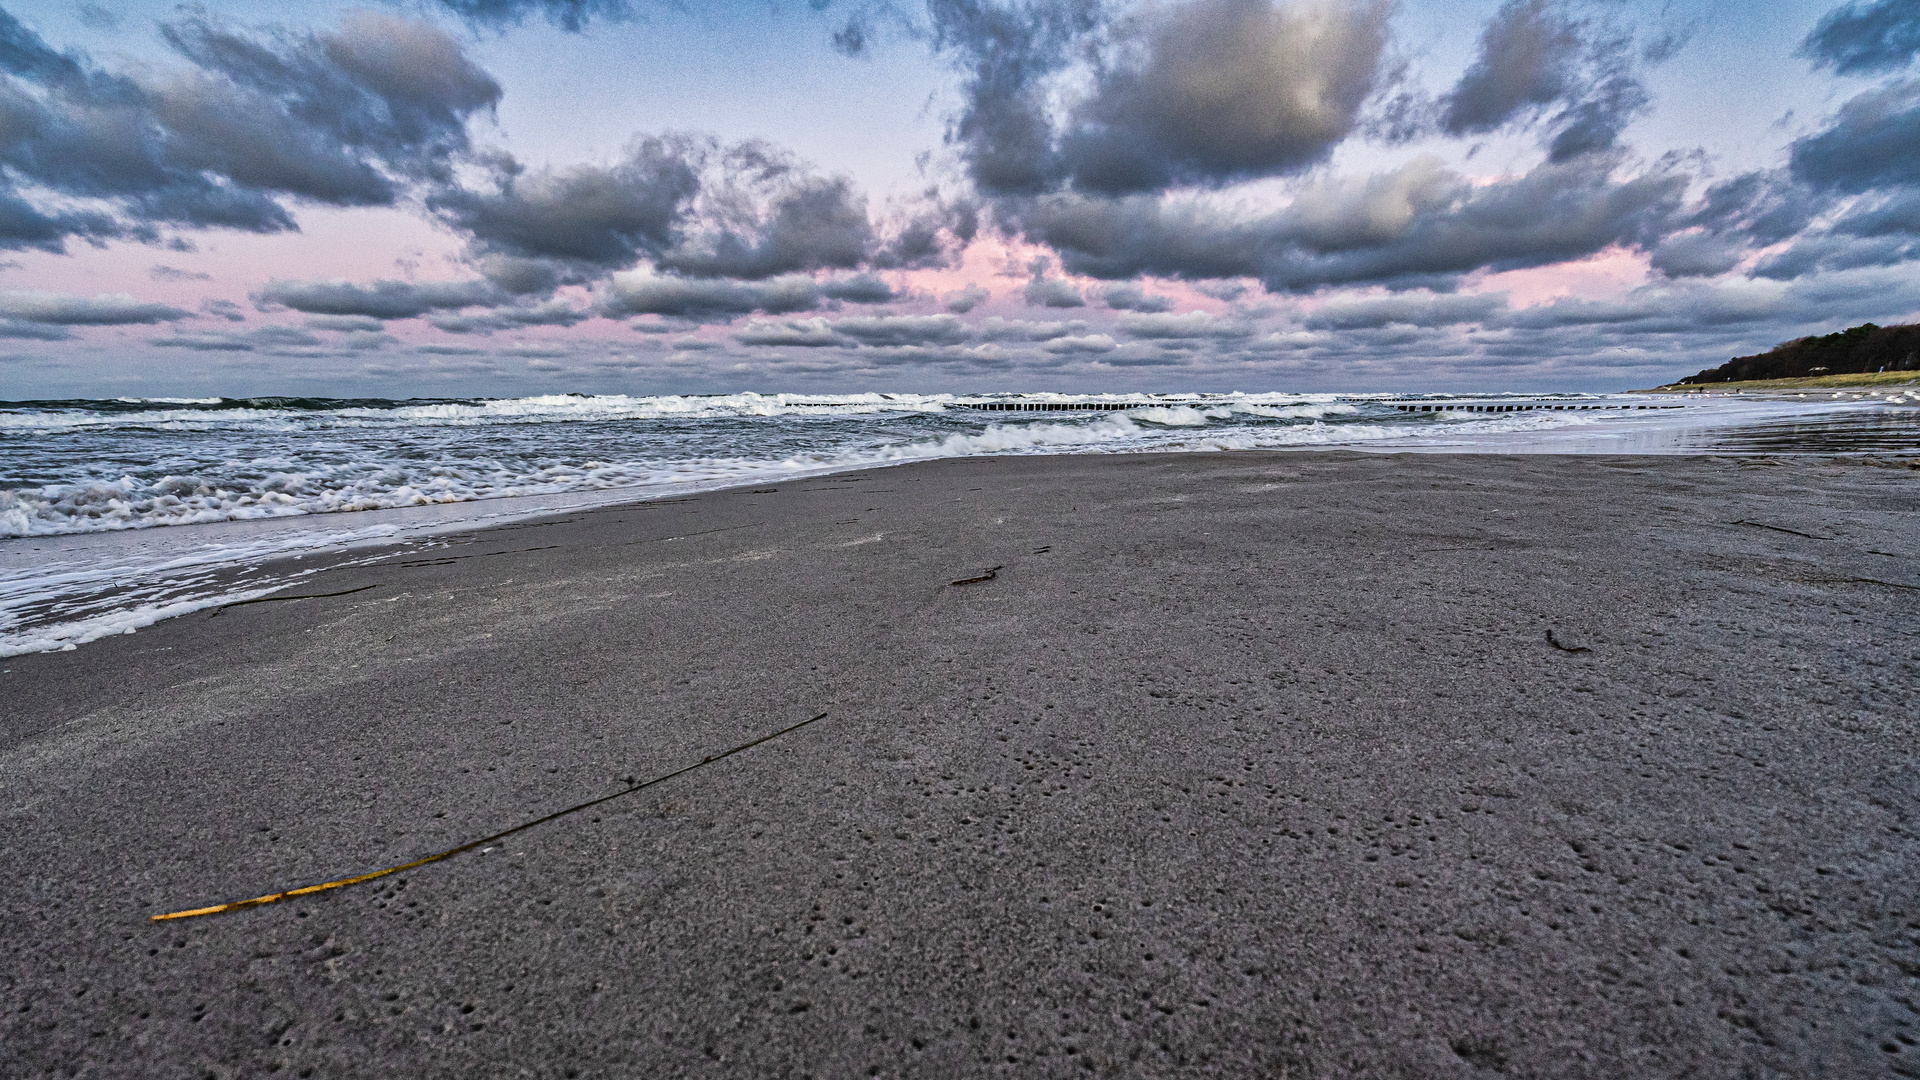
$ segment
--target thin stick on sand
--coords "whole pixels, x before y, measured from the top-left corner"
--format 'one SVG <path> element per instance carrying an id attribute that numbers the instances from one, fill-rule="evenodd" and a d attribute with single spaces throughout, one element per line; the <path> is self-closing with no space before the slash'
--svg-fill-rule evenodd
<path id="1" fill-rule="evenodd" d="M 347 878 L 223 904 L 150 916 L 150 921 L 157 922 L 220 914 L 359 884 L 447 859 L 532 828 L 665 782 L 790 733 L 824 718 L 828 713 L 823 712 L 806 720 L 708 757 L 697 763 L 629 787 L 621 791 L 587 801 L 521 824 L 495 834 L 403 864 Z"/>

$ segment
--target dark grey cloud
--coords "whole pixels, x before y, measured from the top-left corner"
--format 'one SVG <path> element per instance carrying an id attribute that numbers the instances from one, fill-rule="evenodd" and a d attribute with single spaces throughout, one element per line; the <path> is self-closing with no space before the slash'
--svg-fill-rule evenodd
<path id="1" fill-rule="evenodd" d="M 949 140 L 960 147 L 972 182 L 987 195 L 1037 194 L 1055 183 L 1052 123 L 1047 110 L 1047 79 L 1071 63 L 1077 43 L 1105 22 L 1105 5 L 1099 0 L 927 0 L 933 47 L 952 58 L 963 72 L 963 110 L 950 127 Z"/>
<path id="2" fill-rule="evenodd" d="M 704 221 L 684 230 L 680 242 L 655 258 L 658 267 L 695 276 L 763 279 L 789 273 L 822 269 L 852 269 L 863 264 L 874 235 L 863 200 L 846 178 L 822 178 L 805 174 L 789 156 L 763 144 L 749 142 L 728 149 L 720 162 L 719 178 L 701 194 L 714 211 Z"/>
<path id="3" fill-rule="evenodd" d="M 1035 275 L 1023 290 L 1023 297 L 1028 306 L 1041 306 L 1053 308 L 1071 308 L 1085 306 L 1085 299 L 1076 287 L 1064 280 Z"/>
<path id="4" fill-rule="evenodd" d="M 376 207 L 418 197 L 438 219 L 468 237 L 473 266 L 500 292 L 533 298 L 643 262 L 686 277 L 761 280 L 817 271 L 923 267 L 945 263 L 978 229 L 978 209 L 965 199 L 944 201 L 935 194 L 909 204 L 883 236 L 868 216 L 865 199 L 846 178 L 819 176 L 768 144 L 677 134 L 638 139 L 612 164 L 529 170 L 503 153 L 474 151 L 467 125 L 500 99 L 500 85 L 465 56 L 459 42 L 436 28 L 378 12 L 354 12 L 334 32 L 242 31 L 190 7 L 160 30 L 183 66 L 117 74 L 76 53 L 58 52 L 0 10 L 0 246 L 63 251 L 70 238 L 181 244 L 162 227 L 292 231 L 295 202 Z M 825 299 L 870 304 L 893 294 L 871 276 L 822 286 Z M 457 162 L 482 165 L 491 177 L 480 184 L 454 174 Z M 608 13 L 614 8 L 587 4 L 566 10 Z"/>
<path id="5" fill-rule="evenodd" d="M 978 231 L 978 208 L 968 199 L 943 199 L 937 189 L 926 191 L 891 215 L 884 233 L 869 214 L 866 199 L 847 178 L 818 176 L 787 152 L 762 142 L 748 141 L 724 147 L 713 145 L 704 159 L 699 191 L 678 223 L 673 246 L 654 254 L 655 267 L 692 276 L 759 280 L 792 273 L 831 270 L 923 268 L 949 265 Z M 857 302 L 878 302 L 849 296 Z"/>
<path id="6" fill-rule="evenodd" d="M 957 265 L 962 251 L 976 236 L 980 227 L 980 207 L 971 197 L 945 198 L 937 188 L 923 192 L 918 202 L 910 206 L 898 222 L 889 222 L 883 238 L 870 248 L 866 258 L 867 264 L 880 269 L 911 269 Z"/>
<path id="7" fill-rule="evenodd" d="M 61 341 L 70 339 L 74 336 L 70 330 L 63 326 L 0 317 L 0 338 L 48 341 Z"/>
<path id="8" fill-rule="evenodd" d="M 819 306 L 820 292 L 811 276 L 791 275 L 760 282 L 690 278 L 641 270 L 612 275 L 597 297 L 597 309 L 601 315 L 618 318 L 632 315 L 653 314 L 701 322 L 725 322 L 756 311 L 774 315 L 809 311 Z"/>
<path id="9" fill-rule="evenodd" d="M 1257 362 L 1268 372 L 1275 363 L 1324 365 L 1321 386 L 1349 388 L 1362 384 L 1399 389 L 1428 380 L 1438 387 L 1469 385 L 1479 376 L 1510 387 L 1528 379 L 1545 388 L 1600 384 L 1599 388 L 1653 385 L 1796 336 L 1848 326 L 1887 312 L 1920 312 L 1920 281 L 1898 267 L 1831 272 L 1790 282 L 1745 279 L 1656 281 L 1620 296 L 1596 300 L 1568 297 L 1524 308 L 1511 308 L 1503 297 L 1424 294 L 1338 299 L 1299 319 L 1299 328 L 1211 346 L 1194 354 L 1209 363 Z M 1397 310 L 1365 307 L 1384 302 L 1400 306 Z"/>
<path id="10" fill-rule="evenodd" d="M 206 273 L 188 271 L 162 264 L 158 264 L 151 267 L 148 275 L 155 280 L 162 281 L 206 281 L 211 280 L 212 275 Z"/>
<path id="11" fill-rule="evenodd" d="M 1105 291 L 1103 298 L 1108 308 L 1151 313 L 1168 311 L 1175 303 L 1170 297 L 1145 293 L 1144 287 L 1136 282 L 1123 282 L 1109 286 Z"/>
<path id="12" fill-rule="evenodd" d="M 188 317 L 190 313 L 170 305 L 142 302 L 126 294 L 105 294 L 90 298 L 37 290 L 0 290 L 0 316 L 20 322 L 66 326 L 90 326 L 148 324 L 176 321 Z"/>
<path id="13" fill-rule="evenodd" d="M 1048 276 L 1053 260 L 1043 256 L 1034 258 L 1028 268 L 1032 276 L 1022 294 L 1027 305 L 1055 308 L 1071 308 L 1085 306 L 1085 299 L 1079 290 L 1066 281 Z"/>
<path id="14" fill-rule="evenodd" d="M 1598 54 L 1597 69 L 1583 94 L 1569 104 L 1551 123 L 1554 134 L 1548 146 L 1550 161 L 1563 162 L 1581 155 L 1612 151 L 1622 130 L 1649 106 L 1652 98 L 1631 67 L 1631 42 L 1616 40 L 1605 44 Z"/>
<path id="15" fill-rule="evenodd" d="M 1301 318 L 1305 343 L 1332 344 L 1346 335 L 1399 331 L 1398 341 L 1433 344 L 1436 333 L 1483 327 L 1482 343 L 1508 342 L 1523 359 L 1579 350 L 1580 342 L 1621 341 L 1631 338 L 1730 332 L 1749 335 L 1754 327 L 1795 327 L 1826 319 L 1851 317 L 1851 311 L 1834 311 L 1827 306 L 1840 297 L 1849 309 L 1878 310 L 1920 302 L 1920 290 L 1910 280 L 1894 288 L 1892 277 L 1875 279 L 1854 274 L 1839 280 L 1782 283 L 1741 279 L 1715 283 L 1696 281 L 1652 282 L 1619 297 L 1594 300 L 1570 296 L 1523 308 L 1511 308 L 1505 294 L 1415 294 L 1342 300 L 1325 305 Z M 1551 342 L 1526 335 L 1559 334 Z M 1375 336 L 1366 339 L 1376 343 L 1390 338 Z"/>
<path id="16" fill-rule="evenodd" d="M 1573 88 L 1583 47 L 1579 25 L 1551 0 L 1509 0 L 1483 29 L 1475 59 L 1442 103 L 1442 129 L 1453 135 L 1492 132 L 1522 114 L 1557 102 Z"/>
<path id="17" fill-rule="evenodd" d="M 1116 323 L 1117 330 L 1132 338 L 1170 341 L 1245 338 L 1255 331 L 1251 324 L 1240 320 L 1215 316 L 1201 310 L 1178 315 L 1162 313 L 1132 313 L 1122 316 Z"/>
<path id="18" fill-rule="evenodd" d="M 254 302 L 265 310 L 279 306 L 314 315 L 363 316 L 375 319 L 410 319 L 432 312 L 501 304 L 508 298 L 490 282 L 482 280 L 455 282 L 412 283 L 382 279 L 366 286 L 343 281 L 290 281 L 274 280 L 252 295 Z"/>
<path id="19" fill-rule="evenodd" d="M 929 0 L 932 41 L 964 72 L 964 105 L 948 131 L 978 189 L 991 197 L 1031 196 L 1069 184 L 1079 190 L 1115 193 L 1155 190 L 1177 183 L 1217 185 L 1253 177 L 1292 173 L 1322 161 L 1356 127 L 1362 105 L 1379 83 L 1392 4 L 1384 0 L 1276 5 L 1269 0 L 1197 0 L 1179 5 L 1146 5 L 1119 15 L 1121 5 L 1086 0 Z M 1062 73 L 1084 60 L 1091 64 L 1062 115 L 1051 108 Z"/>
<path id="20" fill-rule="evenodd" d="M 121 15 L 109 9 L 89 2 L 83 2 L 75 5 L 75 12 L 81 23 L 91 29 L 106 31 L 113 31 L 119 29 L 121 22 Z"/>
<path id="21" fill-rule="evenodd" d="M 489 334 L 495 331 L 519 329 L 531 326 L 572 326 L 592 317 L 593 313 L 575 307 L 562 301 L 556 300 L 538 305 L 497 307 L 480 313 L 436 312 L 425 316 L 427 323 L 444 332 L 460 334 Z"/>
<path id="22" fill-rule="evenodd" d="M 362 352 L 380 349 L 399 344 L 399 340 L 385 333 L 361 330 L 356 330 L 341 334 L 335 344 L 339 347 Z"/>
<path id="23" fill-rule="evenodd" d="M 962 289 L 943 294 L 940 299 L 947 311 L 958 314 L 964 314 L 991 298 L 992 292 L 973 283 L 970 283 Z"/>
<path id="24" fill-rule="evenodd" d="M 764 280 L 689 277 L 646 269 L 615 275 L 600 289 L 595 310 L 609 317 L 652 314 L 698 322 L 727 322 L 753 312 L 778 315 L 808 311 L 824 306 L 836 307 L 841 303 L 868 304 L 884 303 L 900 298 L 885 282 L 870 274 L 818 280 L 807 274 L 791 274 Z"/>
<path id="25" fill-rule="evenodd" d="M 1449 288 L 1459 276 L 1473 271 L 1518 269 L 1585 257 L 1614 244 L 1646 248 L 1659 240 L 1679 211 L 1687 182 L 1680 174 L 1656 171 L 1628 179 L 1615 179 L 1615 159 L 1589 154 L 1565 163 L 1545 163 L 1520 177 L 1477 185 L 1428 157 L 1374 177 L 1333 179 L 1301 190 L 1288 208 L 1256 217 L 1190 200 L 1173 203 L 1148 196 L 1098 200 L 1065 194 L 1034 201 L 1019 222 L 1028 238 L 1054 247 L 1068 271 L 1110 280 L 1149 275 L 1189 279 L 1254 277 L 1272 292 L 1310 292 L 1327 286 L 1371 284 Z"/>
<path id="26" fill-rule="evenodd" d="M 711 144 L 688 135 L 637 139 L 613 166 L 586 165 L 526 172 L 512 159 L 496 158 L 493 183 L 489 189 L 448 188 L 429 196 L 428 205 L 453 227 L 470 235 L 481 253 L 531 260 L 548 259 L 602 270 L 629 267 L 642 256 L 658 254 L 673 245 L 679 223 L 701 187 L 700 173 Z"/>
<path id="27" fill-rule="evenodd" d="M 1188 359 L 1178 353 L 1156 352 L 1143 352 L 1139 353 L 1116 353 L 1100 357 L 1099 364 L 1101 368 L 1121 368 L 1119 369 L 1185 367 L 1189 364 Z"/>
<path id="28" fill-rule="evenodd" d="M 751 320 L 741 329 L 733 333 L 734 339 L 744 345 L 815 348 L 836 346 L 842 343 L 827 320 L 820 316 L 808 320 L 790 321 Z"/>
<path id="29" fill-rule="evenodd" d="M 1784 294 L 1776 290 L 1758 289 L 1738 284 L 1730 287 L 1644 285 L 1617 299 L 1592 300 L 1576 297 L 1561 297 L 1546 304 L 1500 313 L 1499 324 L 1519 330 L 1604 327 L 1615 333 L 1672 333 L 1701 327 L 1765 321 L 1780 316 L 1785 305 Z"/>
<path id="30" fill-rule="evenodd" d="M 449 180 L 451 157 L 468 148 L 467 118 L 493 108 L 502 94 L 499 84 L 465 57 L 459 42 L 434 27 L 379 12 L 350 13 L 336 33 L 255 37 L 194 14 L 162 27 L 164 36 L 199 72 L 156 89 L 156 113 L 176 135 L 181 164 L 227 176 L 244 187 L 288 192 L 339 205 L 386 205 L 398 195 L 389 173 L 412 179 Z"/>
<path id="31" fill-rule="evenodd" d="M 231 322 L 242 322 L 246 320 L 246 316 L 240 306 L 232 301 L 218 298 L 210 298 L 202 301 L 201 310 L 203 314 Z"/>
<path id="32" fill-rule="evenodd" d="M 1424 293 L 1336 299 L 1290 321 L 1297 328 L 1214 342 L 1185 354 L 1211 371 L 1243 364 L 1270 375 L 1277 370 L 1313 371 L 1302 383 L 1344 389 L 1365 385 L 1389 389 L 1424 384 L 1442 388 L 1489 377 L 1508 387 L 1524 383 L 1544 388 L 1650 386 L 1787 338 L 1848 325 L 1889 312 L 1920 312 L 1920 282 L 1897 266 L 1822 274 L 1788 283 L 1749 279 L 1658 281 L 1620 296 L 1595 301 L 1569 297 L 1525 308 L 1511 308 L 1503 296 Z"/>
<path id="33" fill-rule="evenodd" d="M 1453 136 L 1488 133 L 1512 124 L 1546 118 L 1550 158 L 1556 162 L 1612 148 L 1621 130 L 1651 102 L 1635 68 L 1636 60 L 1671 55 L 1671 43 L 1635 53 L 1631 37 L 1574 15 L 1558 0 L 1508 0 L 1484 28 L 1474 60 L 1456 85 L 1440 102 L 1440 129 Z"/>
<path id="34" fill-rule="evenodd" d="M 868 214 L 865 198 L 843 177 L 820 177 L 785 152 L 757 140 L 725 145 L 712 137 L 672 134 L 637 138 L 614 164 L 528 171 L 506 155 L 491 155 L 492 178 L 485 186 L 442 188 L 427 198 L 427 205 L 447 224 L 470 237 L 476 263 L 488 277 L 513 292 L 534 293 L 648 262 L 661 271 L 692 278 L 764 280 L 800 272 L 938 265 L 978 227 L 972 205 L 925 199 L 892 236 L 881 236 Z M 869 275 L 838 287 L 867 293 L 838 298 L 875 303 L 885 287 Z"/>
<path id="35" fill-rule="evenodd" d="M 1047 321 L 1010 320 L 993 315 L 973 328 L 977 337 L 988 342 L 1043 342 L 1073 335 L 1084 335 L 1091 330 L 1090 324 L 1081 320 Z"/>
<path id="36" fill-rule="evenodd" d="M 1851 3 L 1828 12 L 1802 42 L 1798 53 L 1813 60 L 1815 68 L 1828 68 L 1841 75 L 1872 74 L 1896 70 L 1907 65 L 1920 49 L 1920 8 L 1910 0 L 1882 0 L 1872 4 Z"/>
<path id="37" fill-rule="evenodd" d="M 592 21 L 617 22 L 632 19 L 637 12 L 630 0 L 438 0 L 446 9 L 476 26 L 497 29 L 519 25 L 530 17 L 538 17 L 568 32 L 581 33 Z"/>
<path id="38" fill-rule="evenodd" d="M 385 328 L 382 320 L 362 315 L 315 315 L 305 320 L 305 324 L 310 328 L 314 329 L 345 332 L 349 331 L 380 332 Z"/>
<path id="39" fill-rule="evenodd" d="M 1457 388 L 1483 381 L 1511 388 L 1611 388 L 1656 384 L 1793 336 L 1849 325 L 1888 311 L 1920 311 L 1920 281 L 1894 267 L 1822 274 L 1790 282 L 1745 279 L 1661 280 L 1618 297 L 1592 301 L 1570 298 L 1516 310 L 1501 296 L 1430 293 L 1319 298 L 1312 313 L 1288 303 L 1262 319 L 1280 320 L 1260 327 L 1241 316 L 1128 314 L 1106 326 L 1090 320 L 1024 322 L 985 318 L 969 329 L 964 320 L 927 316 L 760 319 L 727 338 L 688 344 L 726 351 L 726 370 L 766 376 L 839 378 L 920 369 L 939 385 L 967 390 L 981 377 L 1008 372 L 1043 373 L 1056 384 L 1112 389 L 1118 374 L 1137 369 L 1181 370 L 1183 380 L 1281 379 L 1300 388 L 1355 389 Z M 657 353 L 634 364 L 672 363 Z"/>
<path id="40" fill-rule="evenodd" d="M 1702 227 L 1704 235 L 1677 238 L 1668 244 L 1697 244 L 1708 257 L 1700 264 L 1705 272 L 1746 252 L 1746 248 L 1791 242 L 1755 263 L 1753 274 L 1784 281 L 1809 275 L 1902 264 L 1920 258 L 1920 78 L 1893 79 L 1850 98 L 1817 132 L 1793 141 L 1787 169 L 1746 174 L 1711 188 L 1690 223 Z M 1658 250 L 1654 265 L 1675 274 Z"/>
<path id="41" fill-rule="evenodd" d="M 1846 209 L 1818 228 L 1799 234 L 1785 250 L 1772 253 L 1755 267 L 1755 275 L 1784 281 L 1815 273 L 1895 265 L 1920 259 L 1920 188 L 1908 187 L 1873 193 L 1851 200 Z"/>
<path id="42" fill-rule="evenodd" d="M 1098 354 L 1114 352 L 1117 347 L 1116 341 L 1108 334 L 1098 333 L 1094 334 L 1064 336 L 1047 341 L 1041 347 L 1044 351 L 1056 354 Z"/>
<path id="43" fill-rule="evenodd" d="M 249 338 L 263 348 L 293 350 L 319 348 L 327 343 L 323 340 L 297 327 L 270 325 L 259 327 L 246 333 Z"/>
<path id="44" fill-rule="evenodd" d="M 1331 302 L 1316 309 L 1301 321 L 1308 330 L 1338 330 L 1377 329 L 1396 325 L 1431 327 L 1484 321 L 1507 308 L 1506 294 L 1440 295 L 1407 293 L 1398 295 Z"/>
<path id="45" fill-rule="evenodd" d="M 804 319 L 752 319 L 730 336 L 738 343 L 749 346 L 879 351 L 896 358 L 908 356 L 926 360 L 929 351 L 940 351 L 956 362 L 993 356 L 998 342 L 1041 346 L 1052 353 L 1105 352 L 1115 348 L 1115 339 L 1084 322 L 1011 322 L 996 318 L 972 327 L 953 314 L 853 316 L 835 319 L 818 316 Z M 1156 323 L 1168 316 L 1139 316 L 1146 321 L 1135 336 L 1168 339 L 1226 339 L 1246 336 L 1252 330 L 1228 320 L 1197 314 L 1167 323 Z"/>
<path id="46" fill-rule="evenodd" d="M 252 352 L 256 348 L 253 342 L 239 336 L 217 333 L 179 334 L 168 337 L 151 339 L 149 343 L 155 346 L 166 348 L 177 348 L 200 352 Z"/>
<path id="47" fill-rule="evenodd" d="M 156 346 L 200 352 L 248 352 L 261 351 L 307 353 L 325 346 L 325 340 L 299 328 L 286 326 L 267 326 L 244 332 L 219 332 L 177 333 L 171 336 L 151 339 L 149 343 Z"/>
<path id="48" fill-rule="evenodd" d="M 549 259 L 529 258 L 495 254 L 474 259 L 473 263 L 482 276 L 506 292 L 516 296 L 548 295 L 562 284 L 563 270 Z"/>
<path id="49" fill-rule="evenodd" d="M 630 329 L 638 333 L 649 335 L 660 335 L 690 332 L 699 329 L 700 323 L 684 320 L 657 319 L 640 319 L 628 324 Z"/>
<path id="50" fill-rule="evenodd" d="M 1197 291 L 1215 299 L 1230 303 L 1240 300 L 1249 290 L 1249 285 L 1241 281 L 1227 280 L 1197 281 L 1194 286 Z"/>
<path id="51" fill-rule="evenodd" d="M 82 55 L 56 52 L 7 12 L 0 9 L 0 163 L 8 174 L 0 182 L 0 245 L 60 252 L 69 236 L 95 241 L 137 233 L 141 226 L 99 211 L 41 210 L 17 193 L 14 184 L 44 188 L 59 195 L 86 198 L 124 197 L 135 202 L 159 200 L 178 207 L 194 201 L 211 210 L 216 203 L 268 202 L 253 194 L 220 192 L 210 180 L 168 165 L 152 120 L 149 95 L 131 80 L 95 69 Z M 270 216 L 278 207 L 256 204 L 255 210 Z"/>
<path id="52" fill-rule="evenodd" d="M 1790 169 L 1794 178 L 1814 187 L 1852 194 L 1890 185 L 1920 184 L 1920 78 L 1895 81 L 1862 93 L 1845 103 L 1824 131 L 1796 140 L 1791 147 Z"/>
<path id="53" fill-rule="evenodd" d="M 1375 88 L 1392 6 L 1388 1 L 1275 5 L 1268 0 L 1195 0 L 1179 6 L 1149 9 L 1117 25 L 1112 59 L 1099 71 L 1090 94 L 1075 107 L 1059 145 L 1060 172 L 1079 189 L 1112 193 L 1154 190 L 1178 183 L 1220 184 L 1246 178 L 1286 174 L 1322 161 L 1355 127 L 1361 105 Z"/>
<path id="54" fill-rule="evenodd" d="M 1860 237 L 1878 237 L 1894 235 L 1920 236 L 1920 189 L 1910 187 L 1879 194 L 1870 198 L 1857 200 L 1830 226 L 1834 232 Z"/>
<path id="55" fill-rule="evenodd" d="M 866 346 L 945 345 L 961 343 L 972 338 L 972 331 L 953 314 L 847 317 L 832 324 L 836 333 Z"/>
<path id="56" fill-rule="evenodd" d="M 889 302 L 901 298 L 882 278 L 869 273 L 838 279 L 831 279 L 821 282 L 818 287 L 822 298 L 860 304 L 876 304 Z"/>
<path id="57" fill-rule="evenodd" d="M 1745 258 L 1748 248 L 1742 238 L 1705 232 L 1686 232 L 1668 236 L 1650 252 L 1650 265 L 1670 278 L 1716 276 L 1732 269 Z"/>
<path id="58" fill-rule="evenodd" d="M 1678 223 L 1682 227 L 1700 227 L 1713 234 L 1748 238 L 1759 245 L 1770 245 L 1786 239 L 1803 230 L 1826 209 L 1829 200 L 1794 182 L 1784 170 L 1749 172 L 1708 187 L 1695 211 Z"/>
<path id="59" fill-rule="evenodd" d="M 0 249 L 34 249 L 63 254 L 68 237 L 77 237 L 93 242 L 125 235 L 130 230 L 118 220 L 104 213 L 81 211 L 42 211 L 14 193 L 5 190 L 0 180 Z M 13 122 L 17 117 L 6 101 L 0 99 L 0 123 Z"/>
<path id="60" fill-rule="evenodd" d="M 191 9 L 160 29 L 187 68 L 140 70 L 137 77 L 103 70 L 82 54 L 56 52 L 6 12 L 0 11 L 0 154 L 8 186 L 0 186 L 0 245 L 62 251 L 66 238 L 161 240 L 160 226 L 233 228 L 261 232 L 290 230 L 294 220 L 280 200 L 287 197 L 343 206 L 390 205 L 413 185 L 447 180 L 453 158 L 468 148 L 466 122 L 498 101 L 499 85 L 465 58 L 458 42 L 432 27 L 373 12 L 351 13 L 335 33 L 242 33 Z M 20 191 L 37 189 L 58 197 L 103 200 L 108 208 L 84 211 L 36 206 Z"/>
<path id="61" fill-rule="evenodd" d="M 871 17 L 866 12 L 855 12 L 831 35 L 830 43 L 836 51 L 850 58 L 859 57 L 866 53 L 870 41 L 874 36 L 874 28 Z"/>
<path id="62" fill-rule="evenodd" d="M 1756 276 L 1781 280 L 1790 280 L 1818 273 L 1869 267 L 1889 266 L 1910 261 L 1920 254 L 1920 245 L 1914 237 L 1882 236 L 1862 239 L 1821 230 L 1796 239 L 1789 248 L 1762 259 L 1753 269 Z"/>

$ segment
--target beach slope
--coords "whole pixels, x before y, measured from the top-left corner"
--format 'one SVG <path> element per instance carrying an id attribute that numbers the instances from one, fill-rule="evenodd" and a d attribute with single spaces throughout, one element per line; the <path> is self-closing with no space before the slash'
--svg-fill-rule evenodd
<path id="1" fill-rule="evenodd" d="M 522 522 L 312 576 L 293 599 L 197 614 L 69 652 L 0 660 L 0 1073 L 9 1076 L 1558 1076 L 1920 1075 L 1920 711 L 1920 472 L 1808 459 L 1384 456 L 1329 452 L 948 460 Z M 402 875 L 230 914 L 158 923 L 148 917 L 339 878 L 415 859 L 660 775 L 823 712 L 820 722 L 659 785 Z"/>

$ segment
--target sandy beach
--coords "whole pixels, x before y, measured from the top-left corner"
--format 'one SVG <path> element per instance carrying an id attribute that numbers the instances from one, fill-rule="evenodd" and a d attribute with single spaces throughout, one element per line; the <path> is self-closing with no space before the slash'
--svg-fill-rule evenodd
<path id="1" fill-rule="evenodd" d="M 0 957 L 0 1075 L 24 1077 L 673 1076 L 1920 1076 L 1920 471 L 1840 460 L 1247 453 L 947 460 L 525 521 L 317 575 L 295 592 L 340 594 L 206 611 L 69 651 L 0 660 Z M 663 784 L 413 872 L 235 913 L 155 924 L 148 918 L 400 864 L 659 775 L 822 712 L 819 723 Z"/>

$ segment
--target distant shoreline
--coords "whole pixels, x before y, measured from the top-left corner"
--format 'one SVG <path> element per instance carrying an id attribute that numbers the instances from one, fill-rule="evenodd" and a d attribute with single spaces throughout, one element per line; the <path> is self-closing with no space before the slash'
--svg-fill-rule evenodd
<path id="1" fill-rule="evenodd" d="M 1658 393 L 1720 394 L 1739 392 L 1805 389 L 1848 389 L 1905 385 L 1920 385 L 1920 371 L 1860 373 L 1723 382 L 1706 384 L 1668 384 L 1651 388 L 1628 391 L 1635 394 Z"/>

